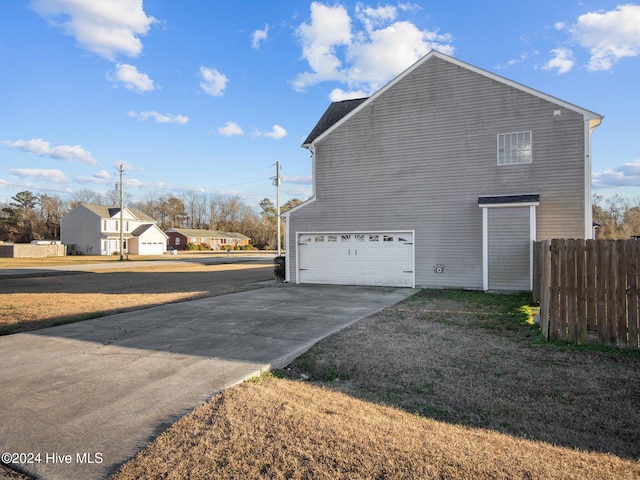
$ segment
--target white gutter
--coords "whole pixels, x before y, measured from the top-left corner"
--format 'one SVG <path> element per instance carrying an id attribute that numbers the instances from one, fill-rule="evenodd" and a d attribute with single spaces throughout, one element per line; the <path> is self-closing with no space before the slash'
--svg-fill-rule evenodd
<path id="1" fill-rule="evenodd" d="M 584 204 L 585 215 L 584 236 L 585 239 L 594 239 L 592 202 L 592 170 L 591 141 L 592 133 L 602 122 L 603 117 L 597 118 L 587 118 L 584 122 L 584 136 L 585 140 L 584 149 L 584 166 L 585 170 L 584 175 L 584 189 L 585 193 Z"/>

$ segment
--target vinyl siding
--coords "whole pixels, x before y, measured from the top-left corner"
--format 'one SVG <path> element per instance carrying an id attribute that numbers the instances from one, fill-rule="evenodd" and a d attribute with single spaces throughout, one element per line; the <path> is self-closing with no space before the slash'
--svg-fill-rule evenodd
<path id="1" fill-rule="evenodd" d="M 79 205 L 61 219 L 60 232 L 61 242 L 66 245 L 73 245 L 74 250 L 83 254 L 101 255 L 101 231 L 102 221 L 100 217 L 83 205 Z"/>
<path id="2" fill-rule="evenodd" d="M 363 104 L 353 115 L 315 144 L 315 201 L 290 214 L 289 257 L 292 279 L 295 274 L 295 231 L 416 230 L 416 284 L 422 286 L 482 288 L 482 213 L 477 204 L 478 196 L 540 193 L 537 232 L 539 239 L 555 237 L 582 237 L 584 232 L 584 122 L 581 114 L 433 56 L 380 95 Z M 497 165 L 497 134 L 532 131 L 533 159 L 531 164 Z M 434 274 L 434 264 L 444 264 L 444 274 Z M 554 116 L 554 110 L 561 110 L 561 116 Z"/>

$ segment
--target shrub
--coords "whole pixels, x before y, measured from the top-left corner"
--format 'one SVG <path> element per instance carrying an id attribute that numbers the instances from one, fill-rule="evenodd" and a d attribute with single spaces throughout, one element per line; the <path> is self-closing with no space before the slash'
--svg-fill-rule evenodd
<path id="1" fill-rule="evenodd" d="M 282 280 L 280 281 L 285 281 L 286 275 L 285 271 L 286 261 L 285 256 L 280 256 L 274 257 L 274 273 L 277 279 Z"/>

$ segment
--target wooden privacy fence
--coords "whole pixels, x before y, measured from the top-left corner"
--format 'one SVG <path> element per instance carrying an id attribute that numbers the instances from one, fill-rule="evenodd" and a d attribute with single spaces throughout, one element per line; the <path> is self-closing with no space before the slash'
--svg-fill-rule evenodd
<path id="1" fill-rule="evenodd" d="M 594 343 L 621 348 L 639 349 L 640 291 L 640 240 L 589 240 L 555 239 L 534 243 L 534 271 L 533 294 L 535 300 L 540 302 L 540 323 L 544 336 L 549 340 L 559 340 L 581 344 Z"/>

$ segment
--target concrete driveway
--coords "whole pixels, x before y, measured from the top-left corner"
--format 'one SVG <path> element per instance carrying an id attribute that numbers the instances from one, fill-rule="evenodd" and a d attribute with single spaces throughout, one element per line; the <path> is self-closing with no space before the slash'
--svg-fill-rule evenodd
<path id="1" fill-rule="evenodd" d="M 106 478 L 178 418 L 205 401 L 214 394 L 266 369 L 283 367 L 322 338 L 412 294 L 416 290 L 392 288 L 296 285 L 266 282 L 264 288 L 244 292 L 151 308 L 33 332 L 0 337 L 0 452 L 19 454 L 13 467 L 39 478 L 65 480 Z"/>

